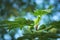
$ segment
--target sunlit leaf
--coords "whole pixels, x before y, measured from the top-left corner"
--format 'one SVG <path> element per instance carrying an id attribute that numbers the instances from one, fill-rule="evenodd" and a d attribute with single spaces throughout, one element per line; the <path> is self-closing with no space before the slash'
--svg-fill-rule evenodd
<path id="1" fill-rule="evenodd" d="M 33 15 L 38 16 L 38 15 L 42 16 L 43 15 L 51 12 L 51 9 L 48 9 L 44 10 L 35 10 L 33 14 Z"/>

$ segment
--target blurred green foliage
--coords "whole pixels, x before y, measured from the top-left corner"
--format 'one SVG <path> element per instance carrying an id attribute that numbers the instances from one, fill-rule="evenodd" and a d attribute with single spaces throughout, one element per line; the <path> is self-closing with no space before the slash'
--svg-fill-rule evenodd
<path id="1" fill-rule="evenodd" d="M 52 40 L 55 39 L 56 40 L 57 38 L 60 38 L 60 36 L 57 35 L 57 34 L 60 34 L 60 21 L 59 22 L 56 22 L 54 21 L 55 22 L 47 23 L 47 25 L 44 24 L 43 25 L 41 25 L 39 23 L 41 21 L 43 15 L 45 15 L 52 12 L 52 8 L 54 6 L 50 5 L 47 9 L 37 9 L 35 10 L 36 7 L 36 4 L 35 1 L 32 2 L 32 0 L 28 0 L 24 2 L 23 0 L 13 0 L 13 1 L 10 1 L 10 0 L 0 0 L 0 17 L 2 17 L 4 20 L 0 21 L 0 33 L 2 35 L 1 37 L 2 37 L 3 40 L 4 40 L 4 34 L 8 33 L 12 37 L 12 40 L 15 40 L 14 36 L 16 32 L 16 28 L 19 28 L 21 30 L 25 31 L 23 32 L 23 36 L 22 37 L 18 37 L 16 40 L 35 40 L 35 38 L 37 38 L 36 40 L 51 40 L 52 39 Z M 37 17 L 36 20 L 30 20 L 23 17 L 24 16 L 26 15 L 27 12 L 31 12 L 32 15 L 33 15 L 34 17 Z M 10 18 L 11 16 L 14 16 L 15 17 L 15 20 L 14 21 L 9 21 L 8 18 Z M 24 28 L 25 26 L 27 26 L 27 28 Z M 16 6 L 16 5 L 18 5 Z M 35 28 L 37 28 L 35 29 Z M 36 29 L 38 29 L 36 30 Z M 31 2 L 32 2 L 32 3 Z M 40 25 L 40 26 L 39 26 Z M 39 27 L 39 28 L 38 28 Z"/>

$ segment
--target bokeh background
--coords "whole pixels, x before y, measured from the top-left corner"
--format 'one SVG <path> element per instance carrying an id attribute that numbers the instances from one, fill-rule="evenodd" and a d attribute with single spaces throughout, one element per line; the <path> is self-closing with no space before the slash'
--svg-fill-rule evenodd
<path id="1" fill-rule="evenodd" d="M 16 19 L 14 18 L 21 17 L 25 17 L 25 18 L 30 20 L 34 20 L 35 18 L 31 13 L 35 11 L 33 10 L 40 9 L 46 9 L 50 6 L 48 5 L 53 5 L 54 7 L 52 12 L 50 13 L 52 14 L 43 15 L 42 18 L 40 25 L 47 23 L 49 23 L 55 21 L 60 21 L 60 0 L 0 0 L 0 22 L 5 20 L 14 21 Z M 9 31 L 4 28 L 0 28 L 0 40 L 15 40 L 19 37 L 23 36 L 23 31 L 22 33 L 23 30 L 18 29 L 20 28 L 16 28 L 15 33 L 13 29 L 11 32 L 8 32 Z M 10 35 L 10 33 L 14 36 L 12 38 Z M 59 40 L 60 40 L 60 38 L 56 39 Z M 0 24 L 1 26 L 1 22 Z M 12 32 L 14 33 L 11 33 Z"/>

